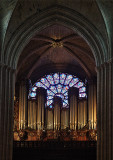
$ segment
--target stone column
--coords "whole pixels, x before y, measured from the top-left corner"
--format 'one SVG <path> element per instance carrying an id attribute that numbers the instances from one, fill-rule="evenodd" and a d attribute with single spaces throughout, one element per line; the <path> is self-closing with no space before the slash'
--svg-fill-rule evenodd
<path id="1" fill-rule="evenodd" d="M 47 92 L 43 87 L 42 89 L 41 87 L 37 89 L 37 130 L 43 130 L 45 126 L 45 106 L 47 94 Z"/>
<path id="2" fill-rule="evenodd" d="M 78 98 L 79 92 L 78 88 L 73 87 L 69 89 L 69 94 L 68 92 L 69 97 L 69 101 L 70 115 L 70 129 L 72 130 L 76 130 L 78 126 Z"/>
<path id="3" fill-rule="evenodd" d="M 97 121 L 97 136 L 98 134 L 97 141 L 97 160 L 112 160 L 113 158 L 113 62 L 110 62 L 103 65 L 97 69 Z"/>
<path id="4" fill-rule="evenodd" d="M 62 108 L 61 113 L 61 129 L 64 129 L 69 128 L 69 109 L 67 108 Z"/>
<path id="5" fill-rule="evenodd" d="M 96 129 L 97 115 L 97 97 L 96 99 L 97 96 L 96 91 L 97 93 L 96 89 L 97 91 L 96 87 L 97 89 L 96 83 L 92 80 L 91 79 L 88 83 L 88 117 L 89 129 Z"/>
<path id="6" fill-rule="evenodd" d="M 22 129 L 26 129 L 27 127 L 27 113 L 28 115 L 27 107 L 28 109 L 27 102 L 28 96 L 27 91 L 26 80 L 25 80 L 20 83 L 19 96 L 19 129 L 21 130 Z"/>
<path id="7" fill-rule="evenodd" d="M 14 95 L 15 77 L 15 70 L 12 69 L 7 66 L 3 65 L 0 65 L 0 160 L 12 160 L 13 142 L 13 122 L 14 104 Z"/>
<path id="8" fill-rule="evenodd" d="M 60 130 L 61 128 L 61 111 L 62 103 L 62 99 L 59 97 L 55 96 L 53 101 L 54 109 L 54 130 Z"/>
<path id="9" fill-rule="evenodd" d="M 81 99 L 83 100 L 79 100 L 78 107 L 78 129 L 83 128 L 87 123 L 87 100 L 85 99 Z"/>

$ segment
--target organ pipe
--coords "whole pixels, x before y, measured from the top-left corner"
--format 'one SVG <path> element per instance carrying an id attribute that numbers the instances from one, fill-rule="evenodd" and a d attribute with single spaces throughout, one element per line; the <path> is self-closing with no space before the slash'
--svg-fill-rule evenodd
<path id="1" fill-rule="evenodd" d="M 86 99 L 81 99 L 83 100 L 79 100 L 78 107 L 78 129 L 80 129 L 84 127 L 87 123 L 87 103 Z"/>
<path id="2" fill-rule="evenodd" d="M 37 96 L 36 94 L 37 100 L 37 130 L 43 130 L 45 126 L 45 115 L 44 117 L 45 113 L 45 108 L 46 98 L 47 92 L 43 87 L 42 89 L 41 87 L 37 89 Z"/>
<path id="3" fill-rule="evenodd" d="M 78 98 L 79 92 L 78 88 L 77 88 L 71 87 L 73 88 L 70 88 L 68 93 L 69 97 L 69 101 L 70 113 L 70 129 L 72 130 L 76 130 L 78 126 Z"/>
<path id="4" fill-rule="evenodd" d="M 55 96 L 53 101 L 54 109 L 54 130 L 60 130 L 61 128 L 61 113 L 62 99 L 59 97 Z"/>
<path id="5" fill-rule="evenodd" d="M 27 127 L 27 108 L 28 110 L 27 105 L 27 90 L 26 81 L 22 81 L 20 84 L 19 93 L 19 129 L 21 130 L 22 129 L 26 129 Z"/>
<path id="6" fill-rule="evenodd" d="M 89 129 L 96 129 L 96 119 L 97 121 L 96 112 L 96 83 L 95 85 L 94 81 L 90 81 L 88 87 L 88 117 L 89 125 Z"/>
<path id="7" fill-rule="evenodd" d="M 61 129 L 64 129 L 69 128 L 69 109 L 66 108 L 62 108 L 61 113 Z"/>

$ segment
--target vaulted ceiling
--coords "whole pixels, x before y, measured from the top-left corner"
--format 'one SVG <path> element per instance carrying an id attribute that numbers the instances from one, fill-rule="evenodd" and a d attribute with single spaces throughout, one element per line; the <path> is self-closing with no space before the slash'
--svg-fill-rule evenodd
<path id="1" fill-rule="evenodd" d="M 64 26 L 58 24 L 54 24 L 54 25 L 48 27 L 44 29 L 38 33 L 32 38 L 24 49 L 19 59 L 17 70 L 17 78 L 18 80 L 22 79 L 26 77 L 31 79 L 31 80 L 35 82 L 36 80 L 45 74 L 52 72 L 60 71 L 72 73 L 77 75 L 83 79 L 88 78 L 95 77 L 96 75 L 95 66 L 95 62 L 91 49 L 82 37 L 72 30 Z"/>

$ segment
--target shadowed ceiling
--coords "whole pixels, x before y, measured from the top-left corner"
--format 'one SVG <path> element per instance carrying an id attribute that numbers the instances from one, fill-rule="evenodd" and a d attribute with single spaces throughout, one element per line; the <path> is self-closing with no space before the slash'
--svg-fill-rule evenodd
<path id="1" fill-rule="evenodd" d="M 19 59 L 17 70 L 17 79 L 19 80 L 25 78 L 29 78 L 34 82 L 39 78 L 45 74 L 52 72 L 60 71 L 62 72 L 66 72 L 77 75 L 83 79 L 88 78 L 96 77 L 95 65 L 95 61 L 92 52 L 90 48 L 83 38 L 76 33 L 72 30 L 68 28 L 58 24 L 54 24 L 54 25 L 48 27 L 44 29 L 38 33 L 31 39 L 22 52 Z"/>

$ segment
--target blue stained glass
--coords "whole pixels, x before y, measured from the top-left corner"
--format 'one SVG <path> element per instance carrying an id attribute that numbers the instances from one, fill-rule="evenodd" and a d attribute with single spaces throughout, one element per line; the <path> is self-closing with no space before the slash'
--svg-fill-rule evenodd
<path id="1" fill-rule="evenodd" d="M 62 74 L 64 73 L 60 74 L 60 83 L 63 84 L 64 84 L 64 81 L 66 77 L 66 74 Z"/>
<path id="2" fill-rule="evenodd" d="M 37 82 L 35 85 L 38 87 L 42 87 L 46 89 L 48 88 L 40 82 Z"/>
<path id="3" fill-rule="evenodd" d="M 80 82 L 77 84 L 79 89 L 81 87 L 84 85 L 83 82 Z"/>
<path id="4" fill-rule="evenodd" d="M 52 75 L 47 75 L 46 77 L 50 84 L 53 85 L 54 85 L 54 81 Z"/>
<path id="5" fill-rule="evenodd" d="M 36 91 L 38 87 L 42 87 L 46 89 L 47 89 L 47 100 L 46 105 L 52 108 L 53 98 L 54 96 L 58 96 L 62 98 L 63 103 L 63 107 L 69 107 L 68 100 L 68 91 L 69 87 L 75 87 L 79 88 L 79 97 L 87 97 L 85 84 L 83 82 L 79 81 L 79 79 L 74 76 L 68 74 L 62 73 L 56 73 L 54 74 L 48 75 L 43 78 L 37 82 L 35 83 L 33 87 L 31 87 L 30 92 L 28 97 L 31 98 L 29 97 L 34 98 L 36 98 Z"/>
<path id="6" fill-rule="evenodd" d="M 53 100 L 47 100 L 47 106 L 48 106 L 53 103 Z"/>
<path id="7" fill-rule="evenodd" d="M 37 89 L 37 87 L 33 87 L 32 90 L 32 91 L 36 91 Z"/>
<path id="8" fill-rule="evenodd" d="M 49 87 L 50 84 L 49 83 L 46 78 L 42 78 L 41 81 L 42 83 L 48 87 Z"/>
<path id="9" fill-rule="evenodd" d="M 56 94 L 56 96 L 58 96 L 62 98 L 63 100 L 64 98 L 65 97 L 61 94 Z"/>
<path id="10" fill-rule="evenodd" d="M 58 84 L 59 82 L 59 74 L 56 73 L 53 75 L 55 84 Z"/>
<path id="11" fill-rule="evenodd" d="M 56 87 L 54 86 L 50 86 L 50 90 L 51 90 L 55 93 L 57 93 Z"/>
<path id="12" fill-rule="evenodd" d="M 85 92 L 86 91 L 86 87 L 83 87 L 79 89 L 79 92 Z"/>
<path id="13" fill-rule="evenodd" d="M 71 80 L 72 80 L 73 76 L 71 75 L 67 75 L 64 85 L 68 85 Z"/>
<path id="14" fill-rule="evenodd" d="M 65 99 L 68 99 L 68 96 L 65 96 Z"/>
<path id="15" fill-rule="evenodd" d="M 60 93 L 62 89 L 62 85 L 59 84 L 55 87 L 57 87 L 58 93 Z"/>
<path id="16" fill-rule="evenodd" d="M 48 96 L 47 99 L 50 100 L 48 99 L 53 99 L 53 96 Z"/>
<path id="17" fill-rule="evenodd" d="M 47 95 L 49 95 L 54 96 L 55 94 L 49 90 L 47 90 Z"/>
<path id="18" fill-rule="evenodd" d="M 35 92 L 31 92 L 30 95 L 30 97 L 35 97 L 36 95 L 36 93 Z"/>
<path id="19" fill-rule="evenodd" d="M 65 99 L 64 102 L 68 104 L 68 100 Z"/>
<path id="20" fill-rule="evenodd" d="M 64 96 L 68 96 L 68 92 L 66 92 L 65 91 Z"/>
<path id="21" fill-rule="evenodd" d="M 87 97 L 86 93 L 81 93 L 80 92 L 79 97 Z"/>
<path id="22" fill-rule="evenodd" d="M 48 107 L 52 108 L 54 106 L 51 105 Z"/>
<path id="23" fill-rule="evenodd" d="M 68 91 L 69 87 L 68 86 L 64 86 L 62 90 L 62 93 L 66 93 L 64 92 Z"/>
<path id="24" fill-rule="evenodd" d="M 74 78 L 70 81 L 69 86 L 70 87 L 71 87 L 76 84 L 79 80 L 78 78 Z"/>
<path id="25" fill-rule="evenodd" d="M 63 107 L 67 107 L 68 104 L 64 102 L 63 103 Z"/>

